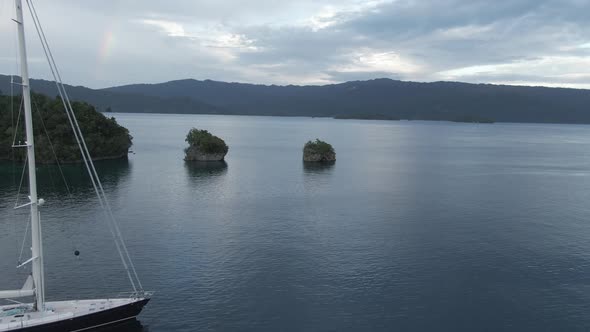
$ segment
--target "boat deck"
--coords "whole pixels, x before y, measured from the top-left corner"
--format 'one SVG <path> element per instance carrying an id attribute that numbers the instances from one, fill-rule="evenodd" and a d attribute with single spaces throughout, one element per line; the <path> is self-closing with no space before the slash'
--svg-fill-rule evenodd
<path id="1" fill-rule="evenodd" d="M 141 298 L 117 298 L 113 299 L 104 299 L 84 300 L 64 301 L 46 302 L 45 306 L 46 310 L 41 312 L 32 310 L 33 304 L 20 304 L 4 305 L 0 306 L 0 332 L 13 331 L 20 329 L 59 321 L 72 319 L 101 312 L 120 307 L 142 300 Z"/>

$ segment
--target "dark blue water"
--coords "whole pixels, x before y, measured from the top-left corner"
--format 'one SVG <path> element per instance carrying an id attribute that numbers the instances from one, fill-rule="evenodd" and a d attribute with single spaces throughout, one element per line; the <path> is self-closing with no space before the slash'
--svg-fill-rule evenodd
<path id="1" fill-rule="evenodd" d="M 590 126 L 566 125 L 506 124 L 481 125 L 428 122 L 388 122 L 298 118 L 115 114 L 118 121 L 129 128 L 134 138 L 134 152 L 128 160 L 97 163 L 145 289 L 157 291 L 134 330 L 150 331 L 590 331 Z M 74 196 L 68 196 L 54 167 L 39 167 L 41 194 L 48 202 L 43 209 L 48 299 L 104 296 L 129 289 L 93 194 L 79 167 L 69 166 L 64 170 Z M 12 211 L 19 177 L 17 165 L 8 163 L 0 167 L 0 288 L 20 287 L 28 271 L 15 271 L 28 211 Z M 187 164 L 182 160 L 185 134 L 192 127 L 204 128 L 225 139 L 230 148 L 226 165 L 200 166 Z M 323 167 L 307 167 L 301 162 L 302 144 L 315 137 L 331 142 L 337 151 L 337 163 Z M 72 251 L 81 250 L 77 259 Z"/>

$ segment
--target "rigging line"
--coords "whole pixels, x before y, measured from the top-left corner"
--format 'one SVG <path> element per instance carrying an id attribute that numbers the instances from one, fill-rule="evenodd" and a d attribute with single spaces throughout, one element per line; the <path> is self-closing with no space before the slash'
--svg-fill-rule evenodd
<path id="1" fill-rule="evenodd" d="M 78 137 L 78 133 L 75 128 L 72 122 L 72 116 L 68 107 L 64 103 L 65 110 L 68 117 L 73 130 L 80 149 L 82 154 L 83 159 L 86 165 L 94 189 L 100 204 L 105 215 L 105 219 L 110 232 L 113 237 L 118 252 L 129 279 L 135 292 L 137 291 L 132 277 L 124 257 L 122 253 L 121 248 L 116 236 L 113 226 L 105 207 L 103 200 L 104 199 L 100 194 L 96 185 L 96 181 L 90 172 L 88 168 L 88 162 L 87 157 L 82 148 Z M 62 91 L 63 87 L 58 86 L 58 90 L 63 97 Z M 66 99 L 62 97 L 62 103 Z"/>
<path id="2" fill-rule="evenodd" d="M 12 84 L 14 75 L 11 74 L 10 91 L 10 100 L 11 120 L 11 126 L 14 132 L 15 131 L 16 127 L 14 121 L 14 85 Z M 14 137 L 13 139 L 13 146 L 14 144 Z"/>
<path id="3" fill-rule="evenodd" d="M 65 103 L 65 99 L 63 96 L 62 87 L 57 83 L 57 79 L 55 75 L 54 76 L 58 89 L 58 91 L 62 99 L 62 103 L 64 104 L 64 111 L 65 111 L 71 126 L 82 156 L 85 165 L 88 171 L 89 176 L 100 205 L 105 216 L 109 230 L 113 238 L 122 263 L 126 271 L 134 292 L 137 292 L 136 286 L 134 281 L 129 271 L 129 269 L 121 250 L 120 245 L 116 237 L 116 234 L 114 230 L 108 215 L 104 204 L 103 199 L 99 192 L 96 184 L 95 179 L 90 172 L 89 168 L 86 154 L 83 150 L 78 135 L 78 133 L 75 129 L 72 118 L 73 110 L 71 115 L 70 110 Z"/>
<path id="4" fill-rule="evenodd" d="M 129 260 L 131 259 L 121 238 L 118 242 L 117 235 L 121 233 L 116 231 L 117 227 L 112 212 L 108 210 L 109 206 L 103 189 L 102 196 L 97 187 L 97 182 L 100 184 L 96 171 L 92 172 L 88 160 L 90 156 L 84 140 L 80 129 L 70 102 L 60 77 L 59 73 L 48 44 L 37 16 L 32 2 L 26 1 L 32 14 L 34 24 L 41 41 L 42 46 L 47 59 L 59 93 L 71 126 L 83 159 L 99 202 L 105 214 L 106 219 L 122 263 L 126 271 L 131 284 L 135 293 L 137 293 L 137 288 L 129 270 L 130 265 L 138 283 L 140 283 L 131 260 L 128 264 L 121 250 L 121 246 L 125 249 L 126 255 Z M 90 165 L 93 165 L 90 158 Z M 122 242 L 120 246 L 119 241 Z"/>
<path id="5" fill-rule="evenodd" d="M 23 108 L 23 99 L 21 96 L 21 102 L 19 108 L 19 112 L 17 118 L 16 126 L 14 128 L 14 133 L 12 145 L 16 145 L 16 139 L 18 132 L 18 127 L 20 123 L 20 120 Z M 20 142 L 19 140 L 19 144 L 20 146 Z"/>
<path id="6" fill-rule="evenodd" d="M 16 25 L 13 25 L 14 33 L 13 32 L 14 40 L 13 38 L 14 56 L 15 54 L 14 62 L 15 66 L 14 71 L 14 73 L 19 73 L 19 67 L 20 69 L 19 63 L 20 57 L 19 59 L 18 35 L 18 31 L 17 33 Z M 12 13 L 16 13 L 16 3 L 12 2 Z"/>
<path id="7" fill-rule="evenodd" d="M 15 133 L 15 136 L 13 140 L 13 144 L 14 146 L 14 141 L 16 137 L 16 134 L 18 126 L 18 119 L 20 119 L 20 112 L 22 105 L 22 93 L 21 96 L 21 105 L 19 108 L 19 113 L 16 126 L 14 124 L 14 100 L 15 96 L 14 91 L 14 79 L 15 75 L 11 74 L 10 88 L 11 90 L 11 113 L 13 129 Z M 12 25 L 14 40 L 13 38 L 14 59 L 14 63 L 15 67 L 13 73 L 18 74 L 19 72 L 18 39 L 18 35 L 16 25 Z M 12 6 L 14 10 L 13 13 L 16 12 L 15 3 L 13 3 Z M 13 159 L 15 154 L 13 149 Z"/>
<path id="8" fill-rule="evenodd" d="M 32 3 L 28 1 L 27 2 L 32 15 L 34 24 L 41 42 L 59 93 L 64 105 L 65 111 L 71 126 L 83 159 L 85 165 L 89 173 L 93 187 L 97 196 L 99 203 L 102 208 L 107 220 L 107 224 L 115 241 L 114 241 L 122 263 L 126 271 L 134 292 L 137 293 L 137 289 L 134 280 L 131 275 L 128 265 L 121 250 L 119 242 L 113 229 L 110 223 L 109 216 L 106 212 L 105 204 L 103 202 L 103 198 L 100 194 L 97 187 L 95 178 L 94 178 L 89 166 L 86 154 L 88 149 L 83 149 L 76 128 L 74 125 L 75 115 L 68 98 L 68 102 L 66 105 L 66 100 L 65 89 L 61 80 L 58 84 L 58 76 L 56 76 L 57 67 L 53 58 L 44 34 L 40 28 L 40 24 Z"/>
<path id="9" fill-rule="evenodd" d="M 13 75 L 11 75 L 10 94 L 10 99 L 11 121 L 11 127 L 14 133 L 15 131 L 16 133 L 16 127 L 14 121 L 14 87 L 12 83 L 13 79 Z M 15 175 L 16 156 L 16 152 L 13 147 L 11 150 L 12 160 L 13 171 L 12 174 L 12 183 L 14 186 L 16 180 Z M 12 146 L 14 146 L 14 138 L 13 137 L 13 141 Z"/>
<path id="10" fill-rule="evenodd" d="M 72 194 L 69 186 L 65 176 L 63 170 L 62 166 L 58 158 L 52 141 L 50 137 L 44 121 L 41 109 L 39 106 L 35 97 L 32 98 L 33 105 L 38 115 L 44 132 L 46 136 L 54 158 L 58 167 L 59 172 L 65 186 L 68 198 L 72 198 Z M 76 246 L 79 246 L 79 241 L 76 236 L 75 239 L 70 241 Z M 77 223 L 78 227 L 78 234 L 80 229 L 80 223 Z M 53 176 L 52 178 L 52 184 L 53 182 Z M 51 171 L 49 174 L 51 175 Z"/>
<path id="11" fill-rule="evenodd" d="M 52 73 L 56 79 L 56 83 L 61 97 L 62 95 L 62 102 L 67 102 L 67 106 L 65 105 L 70 123 L 73 129 L 84 160 L 95 189 L 99 202 L 103 208 L 108 214 L 107 219 L 110 223 L 108 224 L 116 244 L 118 251 L 120 251 L 120 247 L 117 239 L 117 235 L 126 256 L 138 284 L 140 284 L 140 281 L 138 277 L 126 247 L 119 228 L 113 215 L 109 204 L 94 166 L 79 126 L 75 117 L 69 98 L 61 80 L 57 67 L 53 58 L 47 42 L 45 38 L 44 41 L 48 50 L 43 49 L 46 53 L 49 52 L 48 60 L 53 61 L 50 65 L 50 68 L 52 64 L 55 68 L 52 68 Z M 127 272 L 133 286 L 134 285 L 126 262 L 121 253 L 119 252 L 123 264 Z M 29 6 L 33 13 L 34 9 L 34 4 L 31 3 Z M 39 37 L 45 37 L 42 28 L 40 26 L 42 36 Z M 97 184 L 100 189 L 100 194 L 96 186 Z M 80 147 L 80 140 L 82 144 L 84 148 Z M 36 15 L 36 11 L 32 14 Z M 69 112 L 71 112 L 71 118 L 69 113 Z M 57 77 L 55 77 L 57 72 Z M 112 228 L 114 228 L 114 233 Z M 33 8 L 31 8 L 32 4 Z M 37 21 L 38 17 L 36 17 Z"/>
<path id="12" fill-rule="evenodd" d="M 62 84 L 62 90 L 64 88 L 65 100 L 68 104 L 71 115 L 70 121 L 73 129 L 79 131 L 76 137 L 79 145 L 81 141 L 84 149 L 81 151 L 88 171 L 90 176 L 96 193 L 104 213 L 105 213 L 107 224 L 115 241 L 115 244 L 121 256 L 121 259 L 132 283 L 135 292 L 138 292 L 130 274 L 129 266 L 135 277 L 135 279 L 142 290 L 137 274 L 127 251 L 127 249 L 109 204 L 97 173 L 95 169 L 89 152 L 86 145 L 80 128 L 72 108 L 68 97 L 65 93 L 65 89 Z M 122 247 L 127 259 L 126 261 L 121 252 Z"/>
<path id="13" fill-rule="evenodd" d="M 12 209 L 12 221 L 13 219 L 12 228 L 12 234 L 14 238 L 15 248 L 15 257 L 18 251 L 19 247 L 17 232 L 17 214 L 15 209 Z M 17 260 L 17 265 L 20 264 L 19 261 L 18 257 Z"/>
<path id="14" fill-rule="evenodd" d="M 35 100 L 35 95 L 31 95 L 32 105 L 32 116 L 34 117 L 36 112 L 39 117 L 42 124 L 43 130 L 44 132 L 45 130 L 46 137 L 52 150 L 53 154 L 54 158 L 55 156 L 55 151 L 53 151 L 53 147 L 51 143 L 51 141 L 47 132 L 43 120 L 43 116 L 39 108 L 34 108 L 37 106 Z M 48 177 L 50 181 L 53 188 L 57 190 L 56 180 L 55 182 L 55 177 L 52 171 L 52 168 L 48 168 L 47 171 Z M 37 142 L 37 147 L 39 147 L 43 137 L 41 136 L 39 140 Z"/>
<path id="15" fill-rule="evenodd" d="M 18 259 L 18 264 L 20 265 L 22 259 L 22 255 L 24 250 L 25 245 L 25 241 L 27 237 L 28 232 L 31 222 L 31 216 L 30 211 L 27 218 L 28 220 L 27 225 L 25 231 L 20 252 Z"/>
<path id="16" fill-rule="evenodd" d="M 57 164 L 58 168 L 67 191 L 69 198 L 71 195 L 70 189 L 69 187 L 64 174 L 60 163 L 55 151 L 54 146 L 52 142 L 48 132 L 45 125 L 41 111 L 41 110 L 38 105 L 35 98 L 31 98 L 33 102 L 33 104 L 36 109 L 38 114 L 44 131 L 47 137 L 47 139 L 53 155 Z"/>
<path id="17" fill-rule="evenodd" d="M 17 211 L 13 210 L 13 216 L 12 221 L 13 219 L 12 228 L 12 234 L 14 238 L 15 246 L 15 257 L 19 247 L 18 241 L 17 232 L 17 223 L 16 212 Z M 20 258 L 17 258 L 16 265 L 18 266 L 20 263 Z"/>
<path id="18" fill-rule="evenodd" d="M 14 121 L 14 99 L 13 88 L 13 84 L 10 84 L 11 91 L 10 94 L 10 99 L 11 119 L 11 127 L 14 132 L 16 132 L 16 127 Z M 13 162 L 14 162 L 15 156 L 15 152 L 13 147 L 12 150 L 11 148 Z M 14 137 L 13 140 L 13 144 L 12 144 L 14 147 Z M 11 76 L 11 83 L 12 81 L 12 74 Z"/>
<path id="19" fill-rule="evenodd" d="M 114 230 L 106 210 L 103 200 L 103 198 L 100 194 L 97 187 L 95 178 L 91 174 L 89 169 L 87 157 L 83 150 L 79 140 L 77 131 L 75 129 L 72 118 L 73 114 L 70 114 L 70 110 L 65 103 L 65 99 L 63 96 L 62 87 L 58 84 L 57 86 L 64 105 L 64 111 L 65 111 L 71 126 L 82 156 L 85 165 L 88 171 L 89 176 L 100 205 L 105 216 L 109 230 L 113 238 L 122 263 L 127 273 L 129 279 L 135 292 L 137 292 L 136 287 L 122 252 Z M 57 85 L 57 80 L 54 74 L 54 79 L 56 79 L 56 83 Z"/>
<path id="20" fill-rule="evenodd" d="M 18 36 L 17 29 L 16 25 L 12 25 L 14 40 L 13 38 L 14 61 L 15 66 L 14 70 L 11 75 L 10 86 L 11 118 L 12 130 L 14 131 L 15 135 L 13 138 L 13 145 L 16 138 L 16 134 L 18 132 L 18 128 L 20 117 L 20 110 L 22 106 L 23 99 L 21 93 L 21 100 L 18 117 L 16 125 L 15 126 L 14 119 L 14 102 L 15 98 L 14 89 L 14 75 L 19 73 L 18 41 Z M 13 186 L 16 182 L 16 159 L 17 151 L 13 148 L 11 151 L 13 163 L 12 162 L 13 170 Z M 12 2 L 11 10 L 13 9 L 12 13 L 16 13 L 16 3 Z"/>
<path id="21" fill-rule="evenodd" d="M 26 0 L 34 20 L 39 37 L 42 39 L 42 44 L 44 44 L 44 51 L 49 54 L 49 60 L 55 69 L 57 75 L 56 84 L 58 80 L 64 95 L 73 119 L 76 128 L 79 133 L 80 139 L 77 138 L 79 146 L 81 141 L 85 153 L 81 153 L 84 157 L 86 166 L 90 165 L 89 173 L 92 171 L 104 200 L 106 204 L 106 208 L 121 243 L 129 264 L 141 291 L 143 289 L 132 260 L 128 251 L 120 230 L 104 191 L 100 179 L 92 161 L 90 154 L 78 123 L 72 108 L 70 100 L 64 86 L 58 69 L 54 59 L 36 11 L 32 0 Z M 88 154 L 89 164 L 86 160 L 84 154 Z M 45 46 L 48 49 L 45 51 Z"/>
<path id="22" fill-rule="evenodd" d="M 20 180 L 19 185 L 16 196 L 15 209 L 19 204 L 19 199 L 20 193 L 25 175 L 25 172 L 27 168 L 28 155 L 26 155 L 25 158 Z"/>

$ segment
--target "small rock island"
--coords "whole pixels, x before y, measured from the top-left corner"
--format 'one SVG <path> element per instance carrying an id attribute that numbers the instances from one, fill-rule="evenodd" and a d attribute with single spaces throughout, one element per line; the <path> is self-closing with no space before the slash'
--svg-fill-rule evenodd
<path id="1" fill-rule="evenodd" d="M 185 161 L 223 161 L 228 151 L 228 147 L 222 139 L 213 135 L 206 130 L 201 130 L 194 128 L 192 128 L 187 135 L 185 141 L 190 144 L 185 150 Z"/>
<path id="2" fill-rule="evenodd" d="M 334 162 L 336 159 L 336 154 L 333 148 L 330 144 L 320 140 L 316 139 L 315 141 L 308 141 L 305 145 L 303 151 L 303 162 Z"/>
<path id="3" fill-rule="evenodd" d="M 62 101 L 59 97 L 53 98 L 32 92 L 31 96 L 33 108 L 33 120 L 36 161 L 41 164 L 70 163 L 82 163 L 82 157 L 69 122 L 63 107 Z M 84 102 L 73 101 L 72 106 L 91 156 L 95 160 L 127 158 L 129 150 L 132 144 L 132 137 L 129 133 L 128 129 L 118 124 L 115 118 L 106 116 L 96 110 L 94 106 Z M 26 140 L 22 114 L 17 122 L 21 100 L 21 95 L 12 96 L 0 95 L 0 161 L 7 160 L 24 161 L 26 157 L 25 149 L 12 149 L 13 140 L 17 144 Z"/>

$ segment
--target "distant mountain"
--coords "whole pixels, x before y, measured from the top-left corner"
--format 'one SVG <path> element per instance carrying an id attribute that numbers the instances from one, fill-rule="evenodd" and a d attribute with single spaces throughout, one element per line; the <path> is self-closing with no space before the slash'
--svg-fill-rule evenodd
<path id="1" fill-rule="evenodd" d="M 82 87 L 69 87 L 68 91 L 73 99 L 79 99 L 94 104 L 103 112 L 108 107 L 117 112 L 198 113 L 289 116 L 306 116 L 371 119 L 447 120 L 465 122 L 528 122 L 551 123 L 590 123 L 590 90 L 445 82 L 421 83 L 382 79 L 349 82 L 319 86 L 284 86 L 218 82 L 220 81 L 186 79 L 155 84 L 135 84 L 95 90 Z M 32 87 L 38 92 L 54 95 L 56 91 L 48 81 L 33 80 Z M 8 91 L 7 76 L 0 76 L 0 90 Z"/>
<path id="2" fill-rule="evenodd" d="M 259 115 L 308 116 L 323 116 L 343 118 L 438 120 L 464 121 L 468 119 L 484 122 L 496 121 L 507 122 L 584 123 L 590 123 L 590 90 L 460 83 L 456 82 L 439 82 L 427 83 L 407 82 L 388 79 L 378 79 L 320 86 L 283 86 L 217 82 L 209 80 L 200 81 L 188 79 L 156 84 L 135 84 L 104 89 L 104 91 L 139 94 L 162 97 L 187 97 L 202 101 L 234 114 Z"/>
<path id="3" fill-rule="evenodd" d="M 94 105 L 99 111 L 104 112 L 109 109 L 113 112 L 148 113 L 204 113 L 211 114 L 226 113 L 214 106 L 192 98 L 185 97 L 171 98 L 123 93 L 105 90 L 96 90 L 81 86 L 77 86 L 65 85 L 67 93 L 71 100 L 84 101 Z M 30 79 L 31 89 L 35 92 L 53 97 L 58 95 L 57 87 L 53 81 L 34 79 Z M 10 76 L 0 75 L 0 91 L 5 94 L 10 94 L 11 89 Z M 20 94 L 20 86 L 14 85 L 12 90 Z M 20 77 L 15 77 L 15 81 L 20 82 Z"/>

